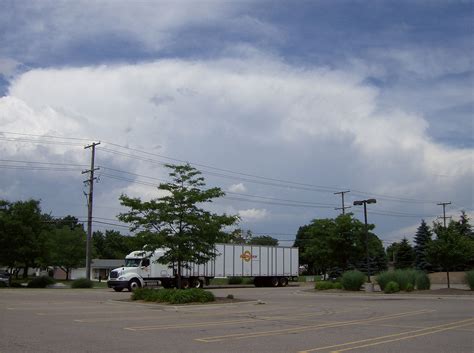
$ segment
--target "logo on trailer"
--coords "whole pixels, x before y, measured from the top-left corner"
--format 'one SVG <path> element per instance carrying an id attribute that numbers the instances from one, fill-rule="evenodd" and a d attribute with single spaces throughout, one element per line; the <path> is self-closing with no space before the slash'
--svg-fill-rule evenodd
<path id="1" fill-rule="evenodd" d="M 257 258 L 257 256 L 252 254 L 249 250 L 245 250 L 240 256 L 240 258 L 247 262 L 251 261 L 251 259 L 253 259 Z"/>

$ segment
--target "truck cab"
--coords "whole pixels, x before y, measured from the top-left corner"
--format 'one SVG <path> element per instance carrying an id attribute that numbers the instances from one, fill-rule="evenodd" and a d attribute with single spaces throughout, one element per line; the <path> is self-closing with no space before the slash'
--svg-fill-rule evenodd
<path id="1" fill-rule="evenodd" d="M 108 287 L 113 289 L 118 292 L 122 291 L 124 289 L 131 291 L 137 288 L 143 287 L 152 283 L 156 284 L 160 280 L 173 277 L 173 271 L 168 266 L 157 263 L 157 261 L 164 253 L 166 249 L 158 249 L 154 251 L 146 251 L 142 250 L 134 251 L 127 255 L 125 258 L 124 266 L 115 269 L 111 271 L 107 282 Z"/>

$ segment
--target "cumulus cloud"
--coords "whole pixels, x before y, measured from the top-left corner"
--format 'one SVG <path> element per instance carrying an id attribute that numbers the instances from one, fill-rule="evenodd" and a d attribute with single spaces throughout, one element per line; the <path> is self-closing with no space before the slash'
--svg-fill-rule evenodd
<path id="1" fill-rule="evenodd" d="M 239 209 L 238 214 L 244 222 L 255 222 L 260 221 L 266 218 L 268 214 L 267 210 L 265 209 L 259 209 L 251 208 L 253 209 L 240 210 Z"/>
<path id="2" fill-rule="evenodd" d="M 32 70 L 18 77 L 9 87 L 9 96 L 0 100 L 0 124 L 5 131 L 10 131 L 101 139 L 125 146 L 142 146 L 151 152 L 236 171 L 248 172 L 279 180 L 283 179 L 334 187 L 344 186 L 375 193 L 427 199 L 459 199 L 461 203 L 473 204 L 466 190 L 472 190 L 472 149 L 458 149 L 437 144 L 426 134 L 429 125 L 423 115 L 379 106 L 379 90 L 365 83 L 365 76 L 353 72 L 316 67 L 300 69 L 271 56 L 254 52 L 238 58 L 196 61 L 182 60 L 161 60 L 142 64 Z M 272 198 L 262 200 L 279 208 L 277 213 L 290 222 L 293 216 L 293 231 L 316 216 L 333 216 L 333 206 L 324 211 L 309 212 L 302 221 L 299 208 L 283 209 L 292 198 L 307 202 L 335 202 L 333 192 L 315 195 L 289 187 L 275 189 L 275 180 L 265 183 L 237 182 L 228 189 L 233 192 L 247 191 Z M 156 163 L 98 149 L 98 163 L 139 174 L 165 179 L 167 172 Z M 248 200 L 237 201 L 251 203 L 239 213 L 245 221 L 268 221 L 269 212 Z M 122 190 L 151 199 L 156 191 L 139 186 L 131 186 L 122 178 Z M 219 175 L 204 168 L 204 175 L 210 184 L 222 186 L 223 182 Z M 9 143 L 1 150 L 9 157 L 15 156 L 19 147 Z M 67 146 L 45 146 L 55 156 Z M 395 221 L 384 223 L 388 232 L 401 225 Z M 108 190 L 105 181 L 98 189 L 98 196 Z M 29 150 L 30 158 L 42 158 L 37 151 Z M 85 162 L 90 155 L 77 151 Z M 439 174 L 451 175 L 451 178 L 437 178 Z M 228 200 L 221 206 L 225 209 L 232 201 Z M 157 151 L 148 148 L 158 145 L 162 147 Z"/>
<path id="3" fill-rule="evenodd" d="M 232 184 L 229 188 L 228 190 L 231 192 L 239 193 L 246 192 L 247 190 L 247 189 L 243 183 L 240 183 L 236 184 Z"/>

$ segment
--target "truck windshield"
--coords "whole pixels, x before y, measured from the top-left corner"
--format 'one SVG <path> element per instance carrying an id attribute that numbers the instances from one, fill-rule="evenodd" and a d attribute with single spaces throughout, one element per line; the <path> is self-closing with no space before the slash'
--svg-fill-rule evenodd
<path id="1" fill-rule="evenodd" d="M 125 267 L 138 267 L 140 265 L 141 259 L 125 259 Z"/>

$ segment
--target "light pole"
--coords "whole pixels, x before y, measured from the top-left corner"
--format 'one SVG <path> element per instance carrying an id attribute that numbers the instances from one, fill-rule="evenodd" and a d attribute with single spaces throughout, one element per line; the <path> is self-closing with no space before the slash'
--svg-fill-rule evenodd
<path id="1" fill-rule="evenodd" d="M 367 204 L 372 204 L 376 203 L 376 199 L 371 199 L 356 201 L 354 201 L 353 204 L 355 206 L 362 205 L 364 206 L 364 210 L 365 230 L 365 235 L 366 235 L 365 239 L 367 263 L 367 273 L 368 281 L 370 284 L 370 278 L 371 274 L 370 267 L 370 259 L 369 255 L 368 238 L 368 232 L 367 211 Z"/>

